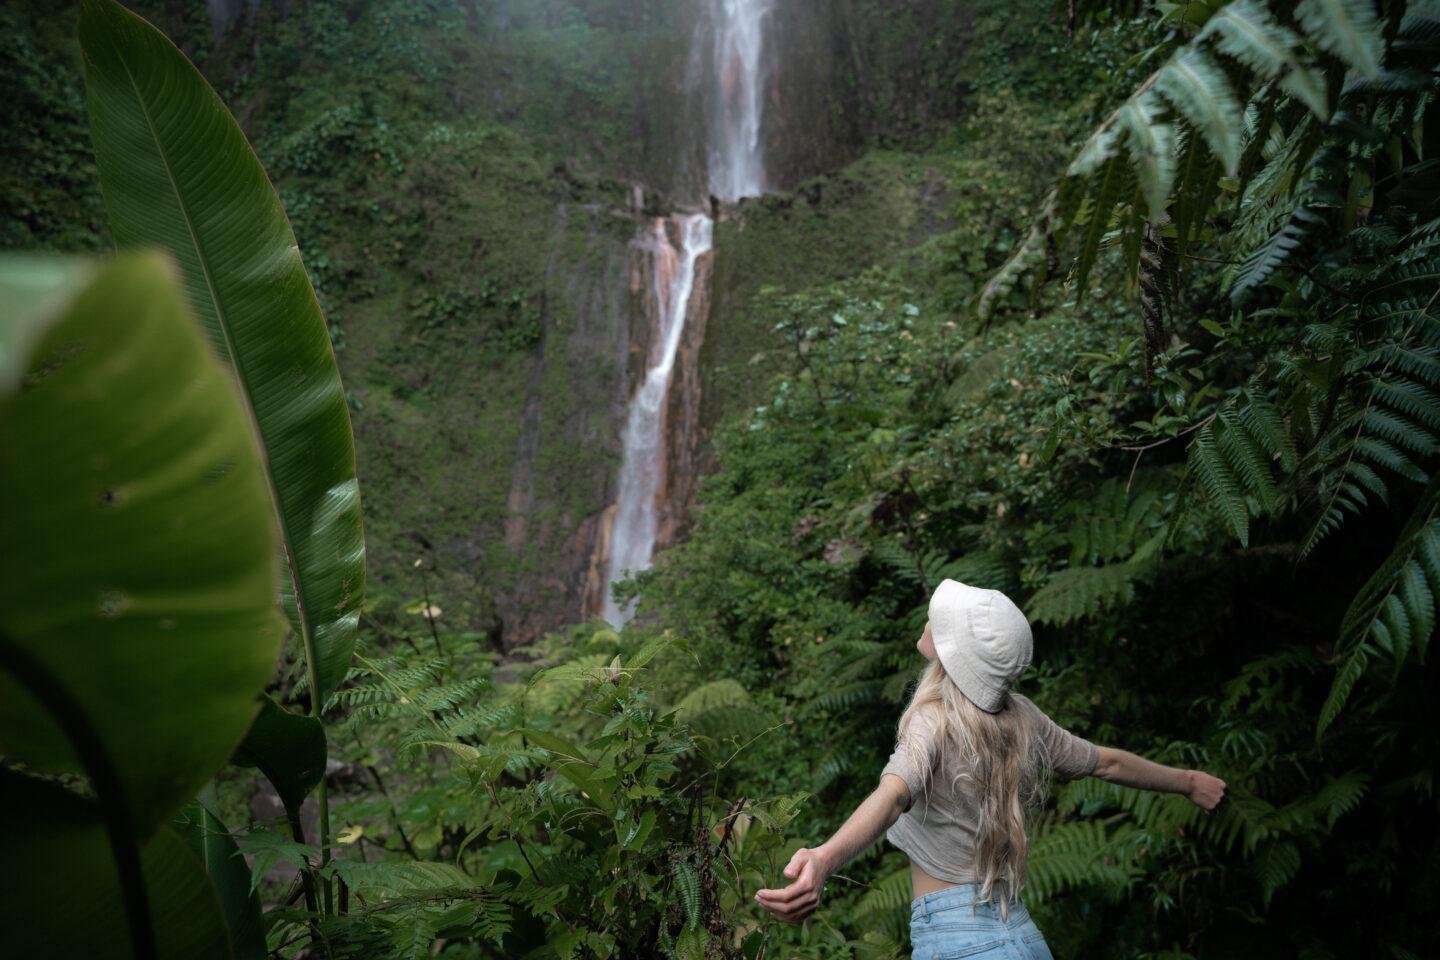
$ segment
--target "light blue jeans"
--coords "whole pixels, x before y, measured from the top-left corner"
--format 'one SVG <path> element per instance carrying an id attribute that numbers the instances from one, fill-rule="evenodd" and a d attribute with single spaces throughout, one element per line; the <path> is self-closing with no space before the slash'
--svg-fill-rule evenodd
<path id="1" fill-rule="evenodd" d="M 1001 921 L 997 903 L 977 903 L 979 888 L 974 884 L 962 884 L 933 892 L 913 900 L 910 925 L 913 960 L 957 960 L 962 957 L 980 960 L 1053 960 L 1050 950 L 1022 902 L 1011 904 L 1007 921 Z"/>

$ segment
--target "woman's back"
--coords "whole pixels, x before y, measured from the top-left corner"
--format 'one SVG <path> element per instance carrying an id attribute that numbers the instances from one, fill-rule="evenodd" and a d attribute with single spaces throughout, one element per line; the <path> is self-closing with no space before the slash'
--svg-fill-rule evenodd
<path id="1" fill-rule="evenodd" d="M 905 782 L 913 802 L 886 833 L 886 837 L 931 877 L 954 884 L 983 883 L 985 870 L 977 858 L 986 816 L 991 816 L 981 792 L 985 785 L 971 777 L 972 761 L 939 736 L 940 705 L 915 711 L 881 774 L 894 774 Z M 1035 787 L 1035 779 L 1050 773 L 1065 780 L 1088 776 L 1096 766 L 1098 747 L 1058 726 L 1026 697 L 1011 693 L 1007 710 L 1020 712 L 1010 721 L 1028 733 L 1029 756 L 1025 765 L 1026 793 Z"/>

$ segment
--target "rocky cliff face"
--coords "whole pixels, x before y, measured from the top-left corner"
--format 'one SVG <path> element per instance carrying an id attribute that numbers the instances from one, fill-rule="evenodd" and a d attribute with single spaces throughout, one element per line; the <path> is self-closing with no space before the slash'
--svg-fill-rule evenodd
<path id="1" fill-rule="evenodd" d="M 598 610 L 603 591 L 627 404 L 640 380 L 655 331 L 650 261 L 634 239 L 653 216 L 707 207 L 709 48 L 702 38 L 713 0 L 464 0 L 420 9 L 391 0 L 348 0 L 341 8 L 298 0 L 206 0 L 205 5 L 133 0 L 198 59 L 251 135 L 295 221 L 305 257 L 325 301 L 354 415 L 374 599 L 394 609 L 428 591 L 450 632 L 474 632 L 504 650 Z M 951 110 L 944 97 L 900 97 L 901 87 L 948 88 L 932 67 L 949 54 L 922 43 L 961 6 L 954 0 L 775 0 L 767 33 L 763 137 L 771 181 L 783 194 L 728 210 L 716 226 L 715 251 L 702 259 L 665 406 L 667 470 L 659 494 L 659 550 L 683 537 L 692 518 L 697 482 L 713 465 L 709 434 L 720 417 L 753 403 L 781 346 L 752 308 L 755 291 L 769 283 L 793 289 L 881 262 L 913 237 L 925 172 L 864 166 L 834 174 L 872 142 Z M 894 104 L 931 102 L 925 117 L 899 116 Z"/>
<path id="2" fill-rule="evenodd" d="M 604 579 L 600 561 L 606 553 L 614 499 L 613 466 L 619 456 L 618 432 L 630 390 L 631 356 L 637 348 L 631 327 L 639 297 L 633 280 L 635 253 L 629 239 L 639 221 L 638 211 L 595 205 L 557 210 L 555 235 L 545 279 L 547 305 L 543 338 L 530 363 L 506 502 L 504 538 L 518 574 L 498 605 L 505 647 L 528 643 L 545 630 L 583 617 L 598 604 Z"/>

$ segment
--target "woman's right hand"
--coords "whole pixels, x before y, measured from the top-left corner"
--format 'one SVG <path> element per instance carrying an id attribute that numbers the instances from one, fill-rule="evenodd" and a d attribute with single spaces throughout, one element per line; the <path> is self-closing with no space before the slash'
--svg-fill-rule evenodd
<path id="1" fill-rule="evenodd" d="M 1186 794 L 1189 799 L 1208 813 L 1214 810 L 1225 796 L 1226 782 L 1200 770 L 1189 770 L 1188 775 L 1189 782 Z"/>
<path id="2" fill-rule="evenodd" d="M 802 848 L 797 850 L 784 870 L 784 876 L 795 881 L 782 889 L 762 889 L 757 892 L 756 899 L 770 913 L 785 922 L 797 923 L 809 916 L 818 907 L 819 895 L 830 871 L 816 849 Z"/>

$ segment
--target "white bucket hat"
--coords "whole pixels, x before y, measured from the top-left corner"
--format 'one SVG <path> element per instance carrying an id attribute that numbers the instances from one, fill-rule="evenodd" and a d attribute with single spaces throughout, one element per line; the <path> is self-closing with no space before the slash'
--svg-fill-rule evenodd
<path id="1" fill-rule="evenodd" d="M 1001 591 L 970 586 L 951 579 L 944 579 L 934 591 L 929 602 L 929 619 L 936 653 L 947 674 L 966 697 L 986 712 L 994 713 L 1003 708 L 1010 685 L 1030 665 L 1034 640 L 1028 622 L 1018 607 Z"/>

